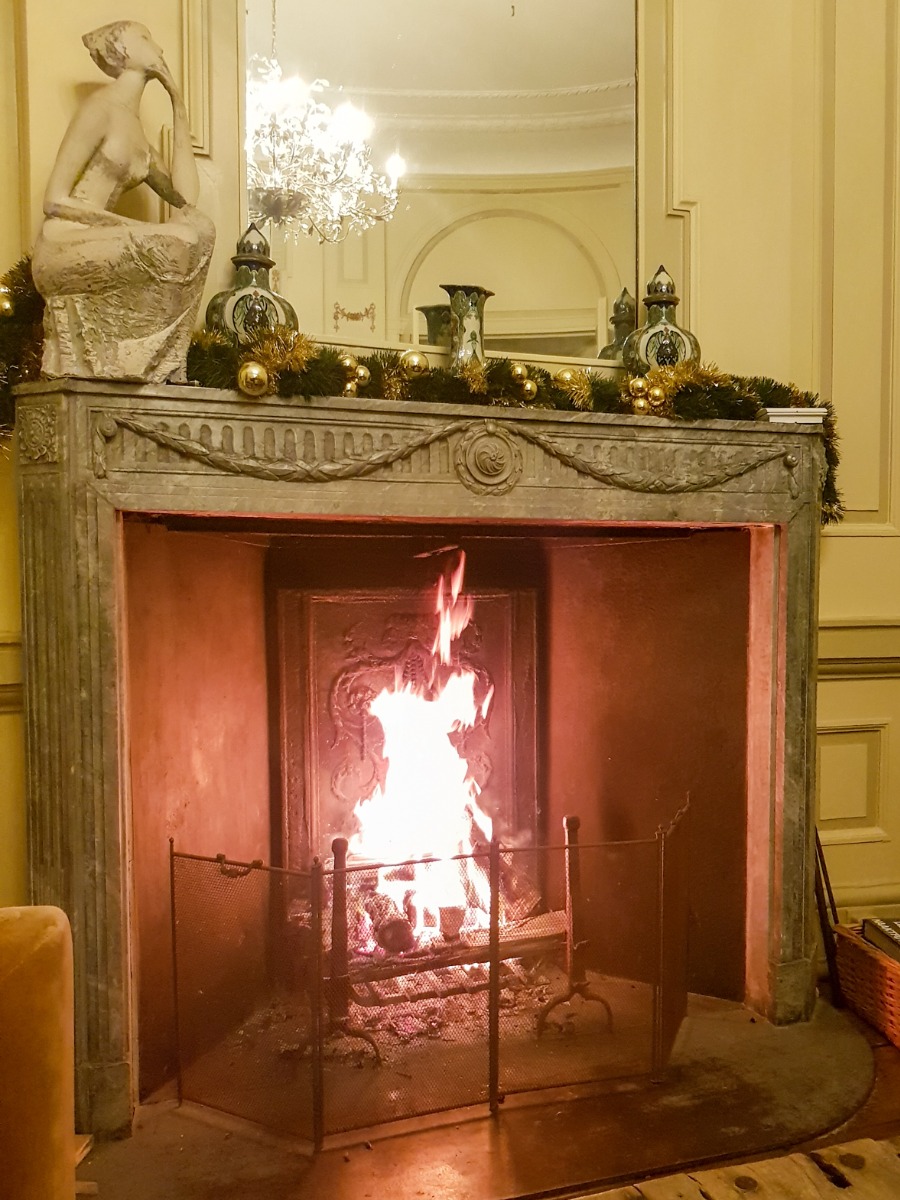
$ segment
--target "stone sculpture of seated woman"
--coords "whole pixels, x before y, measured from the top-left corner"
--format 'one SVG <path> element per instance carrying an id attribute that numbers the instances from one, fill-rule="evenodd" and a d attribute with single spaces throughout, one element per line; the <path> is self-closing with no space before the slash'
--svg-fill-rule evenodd
<path id="1" fill-rule="evenodd" d="M 211 221 L 194 207 L 199 188 L 186 109 L 159 47 L 142 24 L 122 20 L 96 30 L 82 38 L 95 63 L 115 81 L 91 95 L 76 112 L 62 143 L 45 195 L 43 225 L 33 251 L 34 282 L 45 300 L 44 375 L 155 381 L 184 381 L 187 349 L 216 236 Z M 151 79 L 157 79 L 171 96 L 173 111 L 173 152 L 170 172 L 147 141 L 139 116 L 143 90 Z M 132 219 L 112 211 L 124 192 L 144 182 L 174 209 L 170 221 L 159 224 Z"/>

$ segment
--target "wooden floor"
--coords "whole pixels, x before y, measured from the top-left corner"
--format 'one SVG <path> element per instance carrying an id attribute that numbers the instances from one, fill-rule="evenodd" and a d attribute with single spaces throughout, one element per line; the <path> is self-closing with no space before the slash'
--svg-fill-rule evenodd
<path id="1" fill-rule="evenodd" d="M 670 1176 L 591 1195 L 582 1200 L 743 1200 L 750 1196 L 757 1200 L 840 1200 L 896 1200 L 900 1195 L 900 1137 L 881 1141 L 863 1139 L 804 1153 L 797 1153 L 773 1159 Z"/>

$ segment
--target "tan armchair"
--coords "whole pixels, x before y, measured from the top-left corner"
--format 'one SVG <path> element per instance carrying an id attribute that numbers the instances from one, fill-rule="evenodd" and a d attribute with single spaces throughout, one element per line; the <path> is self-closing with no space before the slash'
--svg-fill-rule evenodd
<path id="1" fill-rule="evenodd" d="M 6 1200 L 71 1200 L 75 1192 L 74 1106 L 73 1058 L 74 1050 L 72 942 L 68 919 L 61 910 L 51 907 L 0 908 L 0 1195 Z"/>

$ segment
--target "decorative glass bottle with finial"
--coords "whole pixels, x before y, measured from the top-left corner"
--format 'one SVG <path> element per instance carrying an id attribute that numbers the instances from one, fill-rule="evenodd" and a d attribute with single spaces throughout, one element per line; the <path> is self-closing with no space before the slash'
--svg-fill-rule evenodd
<path id="1" fill-rule="evenodd" d="M 624 287 L 620 294 L 613 304 L 613 314 L 609 322 L 612 328 L 613 340 L 599 351 L 598 358 L 608 360 L 622 361 L 624 343 L 636 326 L 636 301 Z"/>
<path id="2" fill-rule="evenodd" d="M 256 225 L 252 223 L 237 244 L 237 252 L 231 260 L 235 267 L 235 278 L 233 287 L 214 296 L 207 307 L 205 320 L 208 328 L 221 330 L 236 336 L 239 342 L 244 343 L 257 333 L 283 326 L 296 331 L 299 326 L 297 315 L 291 304 L 270 287 L 269 271 L 276 264 L 269 254 L 269 243 Z"/>
<path id="3" fill-rule="evenodd" d="M 647 294 L 643 301 L 648 310 L 647 322 L 628 336 L 623 347 L 623 362 L 631 374 L 643 375 L 653 368 L 700 362 L 700 346 L 694 334 L 674 323 L 674 311 L 679 302 L 674 282 L 661 264 L 656 273 L 647 285 Z"/>

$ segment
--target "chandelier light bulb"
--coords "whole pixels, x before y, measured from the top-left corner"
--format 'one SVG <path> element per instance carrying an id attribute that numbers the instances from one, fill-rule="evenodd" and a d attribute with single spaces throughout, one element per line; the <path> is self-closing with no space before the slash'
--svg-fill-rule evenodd
<path id="1" fill-rule="evenodd" d="M 387 175 L 395 187 L 397 182 L 406 172 L 406 163 L 400 154 L 396 152 L 389 157 L 386 166 Z"/>
<path id="2" fill-rule="evenodd" d="M 331 127 L 335 141 L 341 144 L 347 144 L 356 149 L 364 149 L 364 143 L 371 134 L 374 126 L 372 119 L 363 111 L 355 106 L 350 101 L 345 101 L 334 109 Z"/>

